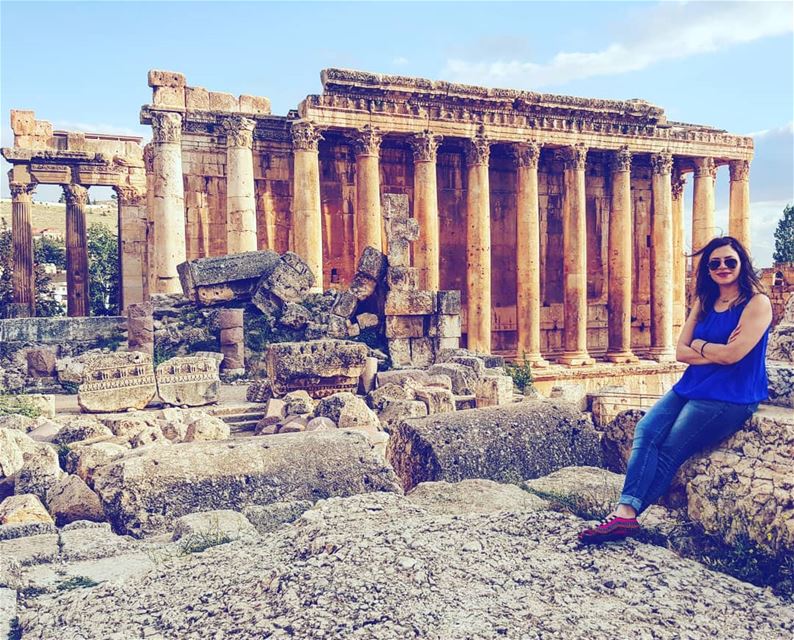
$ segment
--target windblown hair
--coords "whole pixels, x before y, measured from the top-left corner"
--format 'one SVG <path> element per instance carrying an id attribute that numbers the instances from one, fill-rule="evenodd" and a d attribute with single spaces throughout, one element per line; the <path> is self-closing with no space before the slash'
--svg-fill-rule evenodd
<path id="1" fill-rule="evenodd" d="M 737 253 L 740 261 L 740 270 L 738 278 L 739 296 L 733 305 L 741 304 L 757 293 L 765 293 L 765 289 L 754 269 L 749 254 L 738 240 L 730 236 L 725 236 L 714 238 L 700 250 L 694 253 L 691 257 L 700 256 L 696 277 L 696 295 L 700 303 L 700 310 L 699 321 L 712 310 L 719 295 L 719 287 L 710 276 L 708 265 L 712 252 L 720 247 L 729 246 Z"/>

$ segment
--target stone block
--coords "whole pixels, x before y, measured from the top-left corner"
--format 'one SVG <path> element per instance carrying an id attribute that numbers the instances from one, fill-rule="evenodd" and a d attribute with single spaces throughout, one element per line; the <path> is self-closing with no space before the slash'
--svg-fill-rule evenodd
<path id="1" fill-rule="evenodd" d="M 352 317 L 355 312 L 359 300 L 354 294 L 348 291 L 341 291 L 337 293 L 336 298 L 331 309 L 331 313 L 346 318 Z"/>
<path id="2" fill-rule="evenodd" d="M 271 112 L 271 103 L 269 98 L 265 97 L 246 95 L 239 95 L 239 106 L 240 112 L 257 114 L 260 115 L 269 115 Z"/>
<path id="3" fill-rule="evenodd" d="M 131 409 L 143 409 L 156 394 L 156 382 L 150 355 L 139 352 L 119 352 L 111 354 L 102 354 L 90 357 L 85 362 L 84 382 L 78 388 L 78 403 L 85 412 L 113 412 Z"/>
<path id="4" fill-rule="evenodd" d="M 413 267 L 401 266 L 389 266 L 387 270 L 387 285 L 389 289 L 404 291 L 414 291 L 418 289 L 418 269 Z"/>
<path id="5" fill-rule="evenodd" d="M 220 382 L 218 361 L 214 358 L 190 356 L 169 359 L 157 366 L 156 375 L 158 394 L 162 400 L 168 404 L 180 406 L 200 406 L 217 402 L 220 394 Z"/>
<path id="6" fill-rule="evenodd" d="M 415 390 L 415 397 L 426 405 L 428 414 L 430 415 L 442 413 L 452 412 L 456 410 L 454 397 L 451 391 L 447 389 L 439 387 L 423 387 Z"/>
<path id="7" fill-rule="evenodd" d="M 202 541 L 209 536 L 216 536 L 223 535 L 231 541 L 247 537 L 257 537 L 257 531 L 244 514 L 232 510 L 211 510 L 186 515 L 179 518 L 175 521 L 172 537 L 173 542 L 183 539 Z"/>
<path id="8" fill-rule="evenodd" d="M 200 304 L 209 304 L 250 299 L 253 290 L 264 273 L 272 271 L 280 258 L 278 253 L 271 251 L 256 251 L 199 259 L 182 263 L 177 268 L 184 295 Z"/>
<path id="9" fill-rule="evenodd" d="M 388 342 L 389 353 L 393 366 L 398 367 L 408 367 L 412 366 L 410 343 L 410 339 L 406 338 L 396 338 L 394 339 L 389 339 Z"/>
<path id="10" fill-rule="evenodd" d="M 361 274 L 368 277 L 377 282 L 383 277 L 387 265 L 386 258 L 382 252 L 372 247 L 368 246 L 364 248 L 358 263 L 356 275 Z"/>
<path id="11" fill-rule="evenodd" d="M 26 354 L 27 364 L 27 375 L 34 378 L 48 378 L 56 376 L 56 355 L 54 349 L 41 347 L 28 350 Z"/>
<path id="12" fill-rule="evenodd" d="M 185 91 L 183 87 L 176 87 L 161 86 L 153 88 L 153 97 L 152 102 L 155 107 L 160 108 L 168 108 L 185 109 L 186 104 L 185 97 Z"/>
<path id="13" fill-rule="evenodd" d="M 294 303 L 286 303 L 278 323 L 284 326 L 295 329 L 300 329 L 306 326 L 310 318 L 310 313 L 304 306 Z"/>
<path id="14" fill-rule="evenodd" d="M 20 494 L 5 498 L 0 504 L 0 525 L 42 523 L 49 524 L 53 524 L 53 520 L 39 499 L 39 498 L 31 494 Z"/>
<path id="15" fill-rule="evenodd" d="M 373 313 L 365 313 L 357 315 L 356 319 L 357 323 L 362 330 L 368 328 L 377 327 L 379 323 L 379 319 L 377 315 Z"/>
<path id="16" fill-rule="evenodd" d="M 399 291 L 393 290 L 388 292 L 386 299 L 385 312 L 388 315 L 429 315 L 436 312 L 436 297 L 434 293 L 429 291 Z"/>
<path id="17" fill-rule="evenodd" d="M 343 339 L 347 337 L 349 333 L 348 328 L 348 322 L 347 318 L 331 313 L 328 317 L 327 334 L 329 338 Z"/>
<path id="18" fill-rule="evenodd" d="M 437 309 L 439 314 L 448 315 L 460 314 L 461 310 L 461 294 L 459 290 L 446 290 L 437 292 Z"/>
<path id="19" fill-rule="evenodd" d="M 441 338 L 455 338 L 457 339 L 461 337 L 461 322 L 460 315 L 445 315 L 438 314 L 434 318 L 428 335 Z"/>
<path id="20" fill-rule="evenodd" d="M 391 316 L 387 316 L 385 322 L 385 334 L 387 338 L 422 338 L 425 334 L 425 320 L 423 316 L 406 316 L 395 315 Z"/>
<path id="21" fill-rule="evenodd" d="M 177 72 L 158 70 L 149 70 L 148 75 L 148 85 L 151 87 L 186 87 L 186 80 L 184 75 Z"/>
<path id="22" fill-rule="evenodd" d="M 209 91 L 209 103 L 211 111 L 230 112 L 239 112 L 239 101 L 234 95 L 227 93 Z"/>
<path id="23" fill-rule="evenodd" d="M 279 259 L 268 266 L 258 281 L 252 301 L 256 305 L 258 300 L 267 298 L 266 293 L 272 294 L 282 301 L 287 302 L 299 303 L 303 301 L 315 284 L 315 279 L 314 275 L 305 261 L 293 252 L 285 252 Z"/>
<path id="24" fill-rule="evenodd" d="M 341 429 L 356 429 L 371 432 L 381 431 L 380 423 L 376 414 L 368 407 L 363 399 L 349 392 L 341 392 L 329 396 L 321 400 L 317 405 L 314 411 L 315 417 L 325 417 L 330 419 Z"/>
<path id="25" fill-rule="evenodd" d="M 511 404 L 514 400 L 514 385 L 513 380 L 510 376 L 504 375 L 487 375 L 478 382 L 476 393 L 476 404 L 477 408 Z"/>
<path id="26" fill-rule="evenodd" d="M 435 360 L 434 341 L 430 338 L 423 337 L 421 338 L 410 338 L 411 348 L 411 362 L 413 367 L 426 368 L 432 366 Z"/>
<path id="27" fill-rule="evenodd" d="M 357 300 L 364 300 L 372 295 L 375 291 L 377 287 L 377 283 L 374 279 L 367 275 L 362 273 L 357 273 L 351 282 L 349 289 L 350 294 L 354 295 Z"/>
<path id="28" fill-rule="evenodd" d="M 185 92 L 185 106 L 188 111 L 210 111 L 209 93 L 208 90 L 202 87 L 186 87 Z"/>
<path id="29" fill-rule="evenodd" d="M 378 417 L 381 423 L 387 431 L 395 427 L 404 420 L 412 418 L 420 418 L 428 415 L 428 409 L 425 403 L 419 400 L 403 399 L 395 399 L 389 398 L 384 400 L 378 413 Z"/>
<path id="30" fill-rule="evenodd" d="M 436 346 L 437 352 L 442 350 L 449 349 L 455 349 L 459 348 L 460 342 L 460 338 L 454 337 L 456 338 L 436 338 Z"/>
<path id="31" fill-rule="evenodd" d="M 461 364 L 455 363 L 442 363 L 434 365 L 428 369 L 428 373 L 432 375 L 439 374 L 449 376 L 452 384 L 452 390 L 455 395 L 466 395 L 475 394 L 476 390 L 477 378 L 476 374 L 471 368 Z"/>

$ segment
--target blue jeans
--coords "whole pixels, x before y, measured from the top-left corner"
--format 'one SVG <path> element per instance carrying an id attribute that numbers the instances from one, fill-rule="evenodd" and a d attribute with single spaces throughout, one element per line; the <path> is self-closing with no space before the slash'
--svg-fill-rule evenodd
<path id="1" fill-rule="evenodd" d="M 660 399 L 637 424 L 623 488 L 619 503 L 629 505 L 640 513 L 666 493 L 678 468 L 695 452 L 724 440 L 736 432 L 758 407 L 758 403 L 744 404 L 706 400 L 687 400 L 671 390 Z"/>

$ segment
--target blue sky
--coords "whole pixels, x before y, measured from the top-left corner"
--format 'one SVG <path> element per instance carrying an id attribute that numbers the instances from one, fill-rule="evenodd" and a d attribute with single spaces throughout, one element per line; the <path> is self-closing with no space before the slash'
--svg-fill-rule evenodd
<path id="1" fill-rule="evenodd" d="M 209 2 L 4 2 L 0 2 L 0 101 L 3 147 L 12 143 L 7 112 L 12 108 L 30 109 L 59 128 L 152 135 L 138 123 L 139 107 L 151 99 L 145 76 L 150 68 L 181 71 L 190 84 L 221 91 L 269 96 L 275 113 L 284 114 L 309 93 L 320 93 L 320 69 L 335 66 L 496 86 L 614 99 L 641 98 L 663 107 L 670 119 L 707 124 L 756 137 L 756 158 L 751 169 L 754 255 L 761 265 L 771 262 L 772 231 L 785 203 L 794 201 L 794 177 L 792 125 L 794 105 L 794 45 L 791 2 L 557 2 L 323 3 Z M 717 220 L 727 226 L 727 167 L 718 176 Z M 58 195 L 41 187 L 36 196 L 48 200 Z M 8 182 L 2 179 L 2 196 L 8 197 Z"/>

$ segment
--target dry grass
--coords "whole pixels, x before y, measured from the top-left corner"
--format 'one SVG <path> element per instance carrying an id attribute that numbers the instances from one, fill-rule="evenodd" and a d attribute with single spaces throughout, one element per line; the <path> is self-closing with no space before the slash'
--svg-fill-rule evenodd
<path id="1" fill-rule="evenodd" d="M 32 207 L 32 225 L 34 229 L 42 229 L 47 228 L 55 230 L 63 235 L 65 234 L 65 204 L 59 203 L 33 202 Z M 115 202 L 109 201 L 94 205 L 87 205 L 87 224 L 100 223 L 115 232 L 117 228 L 117 207 Z M 11 199 L 1 199 L 0 204 L 0 229 L 5 225 L 10 229 L 11 223 Z"/>

